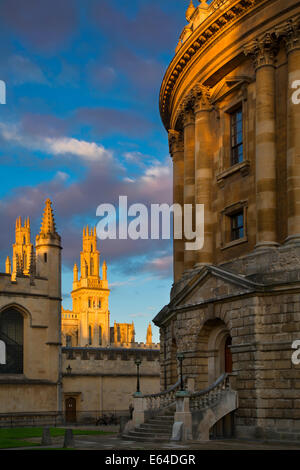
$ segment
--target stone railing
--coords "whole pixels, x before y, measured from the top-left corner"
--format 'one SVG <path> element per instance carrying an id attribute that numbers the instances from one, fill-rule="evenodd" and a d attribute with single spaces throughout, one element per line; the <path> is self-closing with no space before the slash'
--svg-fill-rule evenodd
<path id="1" fill-rule="evenodd" d="M 156 414 L 160 411 L 176 403 L 176 394 L 180 389 L 180 379 L 178 382 L 171 387 L 165 391 L 153 394 L 143 395 L 146 402 L 146 407 L 147 411 L 151 414 Z"/>
<path id="2" fill-rule="evenodd" d="M 223 392 L 230 388 L 229 378 L 229 374 L 224 373 L 211 385 L 207 388 L 201 391 L 192 393 L 189 398 L 190 402 L 190 410 L 192 411 L 204 409 L 209 407 L 216 403 L 221 399 Z"/>

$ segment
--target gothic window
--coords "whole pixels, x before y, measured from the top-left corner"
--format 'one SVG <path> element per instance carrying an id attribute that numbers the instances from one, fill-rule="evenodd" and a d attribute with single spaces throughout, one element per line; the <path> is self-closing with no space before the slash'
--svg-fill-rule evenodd
<path id="1" fill-rule="evenodd" d="M 89 297 L 88 302 L 88 307 L 91 308 L 91 300 Z"/>
<path id="2" fill-rule="evenodd" d="M 87 344 L 92 345 L 92 327 L 93 326 L 89 325 L 89 343 Z"/>
<path id="3" fill-rule="evenodd" d="M 101 347 L 102 343 L 102 328 L 103 327 L 99 326 L 99 344 Z"/>
<path id="4" fill-rule="evenodd" d="M 98 300 L 98 308 L 101 308 L 101 300 Z"/>
<path id="5" fill-rule="evenodd" d="M 23 372 L 23 317 L 16 309 L 8 309 L 0 314 L 0 339 L 5 345 L 5 364 L 0 364 L 0 373 L 5 374 L 22 374 Z"/>
<path id="6" fill-rule="evenodd" d="M 231 165 L 234 165 L 243 162 L 243 116 L 242 107 L 240 107 L 231 113 L 230 112 L 231 134 Z"/>
<path id="7" fill-rule="evenodd" d="M 94 266 L 93 259 L 91 259 L 90 264 L 90 275 L 93 275 L 94 273 Z"/>

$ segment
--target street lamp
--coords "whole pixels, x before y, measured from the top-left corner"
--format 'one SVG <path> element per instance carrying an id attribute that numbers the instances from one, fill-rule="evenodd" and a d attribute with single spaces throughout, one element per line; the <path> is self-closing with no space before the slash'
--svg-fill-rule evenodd
<path id="1" fill-rule="evenodd" d="M 184 358 L 184 354 L 182 353 L 178 353 L 177 356 L 178 362 L 179 360 L 180 372 L 180 390 L 183 391 L 184 391 L 183 377 L 182 368 L 182 363 Z"/>
<path id="2" fill-rule="evenodd" d="M 138 358 L 135 360 L 135 364 L 137 367 L 137 388 L 136 393 L 140 393 L 140 374 L 139 369 L 142 361 L 140 361 L 142 360 Z"/>
<path id="3" fill-rule="evenodd" d="M 70 365 L 70 363 L 66 369 L 67 373 L 67 375 L 71 375 L 72 369 Z"/>

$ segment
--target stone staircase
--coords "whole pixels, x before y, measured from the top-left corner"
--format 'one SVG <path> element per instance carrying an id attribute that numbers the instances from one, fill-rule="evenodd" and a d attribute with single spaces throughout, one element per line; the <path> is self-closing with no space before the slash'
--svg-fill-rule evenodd
<path id="1" fill-rule="evenodd" d="M 146 422 L 125 434 L 121 435 L 123 439 L 132 441 L 151 442 L 169 442 L 171 438 L 172 434 L 172 430 L 174 422 L 174 413 L 169 412 L 167 415 L 162 416 L 158 416 L 151 418 Z"/>

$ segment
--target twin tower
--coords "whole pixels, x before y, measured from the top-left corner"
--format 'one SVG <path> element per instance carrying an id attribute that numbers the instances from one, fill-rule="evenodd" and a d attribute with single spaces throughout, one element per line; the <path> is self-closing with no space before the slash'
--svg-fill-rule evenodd
<path id="1" fill-rule="evenodd" d="M 114 323 L 114 327 L 110 327 L 109 297 L 110 291 L 108 287 L 107 272 L 107 266 L 105 261 L 100 266 L 100 253 L 97 248 L 97 240 L 96 229 L 87 227 L 83 229 L 82 250 L 80 256 L 80 274 L 76 262 L 73 269 L 73 288 L 71 294 L 73 306 L 71 310 L 61 309 L 61 337 L 63 345 L 75 347 L 103 347 L 111 346 L 132 347 L 135 343 L 135 332 L 134 323 Z M 51 201 L 47 199 L 45 206 L 40 232 L 36 237 L 35 247 L 31 242 L 31 232 L 29 218 L 25 219 L 24 226 L 20 217 L 16 221 L 15 242 L 13 246 L 13 255 L 12 260 L 7 256 L 5 265 L 6 273 L 11 275 L 11 280 L 16 282 L 18 278 L 29 278 L 32 288 L 44 280 L 48 280 L 47 295 L 60 303 L 61 297 L 61 239 L 56 230 Z M 148 326 L 146 343 L 141 343 L 146 347 L 152 346 L 152 336 L 151 325 Z"/>

